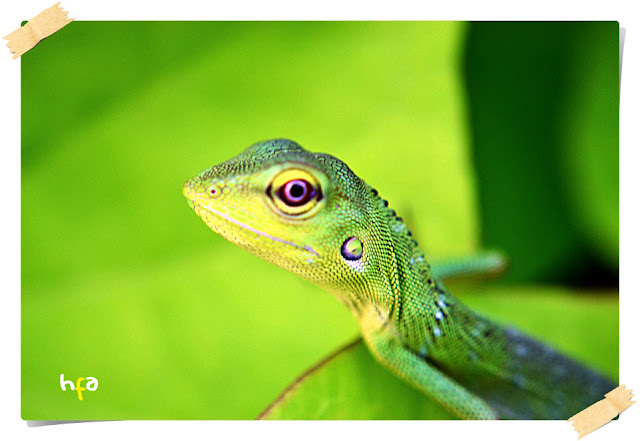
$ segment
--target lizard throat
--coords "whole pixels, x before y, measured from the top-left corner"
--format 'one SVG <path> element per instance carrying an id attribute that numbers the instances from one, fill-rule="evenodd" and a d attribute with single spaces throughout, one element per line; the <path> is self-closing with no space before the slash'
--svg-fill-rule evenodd
<path id="1" fill-rule="evenodd" d="M 291 246 L 295 248 L 309 252 L 319 257 L 319 253 L 309 246 L 299 244 L 279 238 L 257 229 L 235 219 L 227 214 L 217 210 L 211 207 L 211 204 L 205 205 L 198 203 L 194 198 L 194 207 L 198 207 L 211 213 L 222 219 L 243 229 L 278 243 Z"/>

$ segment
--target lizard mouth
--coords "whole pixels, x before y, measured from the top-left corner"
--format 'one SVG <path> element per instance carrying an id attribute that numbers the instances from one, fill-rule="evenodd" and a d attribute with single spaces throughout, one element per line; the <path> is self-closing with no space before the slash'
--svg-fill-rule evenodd
<path id="1" fill-rule="evenodd" d="M 294 247 L 294 248 L 306 251 L 319 257 L 319 253 L 309 246 L 297 244 L 297 243 L 285 240 L 272 235 L 257 229 L 232 217 L 227 214 L 213 208 L 210 203 L 206 205 L 200 203 L 194 198 L 192 202 L 194 210 L 197 207 L 210 213 L 240 228 L 258 235 L 278 243 Z"/>

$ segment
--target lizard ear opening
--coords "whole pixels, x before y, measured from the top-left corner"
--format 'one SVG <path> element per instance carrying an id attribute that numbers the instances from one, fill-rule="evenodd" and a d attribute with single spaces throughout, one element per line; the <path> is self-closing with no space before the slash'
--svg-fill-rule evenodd
<path id="1" fill-rule="evenodd" d="M 363 252 L 363 247 L 362 243 L 358 238 L 354 237 L 349 237 L 343 244 L 341 248 L 341 254 L 343 258 L 349 261 L 359 260 L 362 256 Z"/>

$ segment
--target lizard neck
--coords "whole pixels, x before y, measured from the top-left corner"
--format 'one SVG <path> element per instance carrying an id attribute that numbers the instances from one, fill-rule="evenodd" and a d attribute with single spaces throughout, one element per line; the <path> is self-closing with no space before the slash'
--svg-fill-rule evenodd
<path id="1" fill-rule="evenodd" d="M 421 332 L 417 333 L 410 331 L 415 326 L 425 326 L 426 322 L 430 322 L 431 334 L 439 332 L 435 323 L 440 316 L 438 302 L 444 305 L 446 293 L 443 288 L 438 286 L 431 272 L 431 268 L 407 226 L 394 210 L 388 207 L 387 201 L 379 197 L 377 191 L 371 187 L 371 191 L 375 197 L 374 201 L 379 235 L 386 245 L 380 249 L 388 250 L 379 263 L 380 279 L 370 285 L 372 294 L 364 306 L 366 310 L 361 319 L 361 326 L 371 327 L 373 318 L 373 326 L 377 327 L 389 325 L 401 334 L 403 340 L 414 338 L 415 342 L 406 341 L 412 346 L 423 346 L 425 334 Z M 423 315 L 428 314 L 430 318 Z"/>
<path id="2" fill-rule="evenodd" d="M 387 276 L 390 281 L 388 291 L 393 299 L 393 306 L 384 325 L 390 327 L 405 346 L 421 356 L 457 362 L 467 362 L 475 356 L 473 350 L 479 351 L 483 344 L 475 341 L 487 330 L 495 330 L 496 326 L 467 308 L 444 288 L 443 284 L 434 278 L 430 265 L 403 220 L 396 215 L 395 211 L 387 207 L 386 201 L 382 201 L 392 250 L 393 259 L 388 259 Z M 449 348 L 443 341 L 456 341 L 467 349 L 454 356 L 449 352 Z M 472 329 L 474 341 L 470 343 L 465 333 L 466 328 Z M 378 297 L 383 298 L 382 291 Z"/>

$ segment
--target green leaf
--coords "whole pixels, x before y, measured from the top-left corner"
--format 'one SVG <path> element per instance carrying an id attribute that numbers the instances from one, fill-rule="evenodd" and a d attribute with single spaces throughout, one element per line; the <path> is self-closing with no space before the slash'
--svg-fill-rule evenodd
<path id="1" fill-rule="evenodd" d="M 578 231 L 602 264 L 617 275 L 619 256 L 619 73 L 618 57 L 619 24 L 615 22 L 593 23 L 589 28 L 578 28 L 574 36 L 574 48 L 568 56 L 569 73 L 571 80 L 567 82 L 568 103 L 563 110 L 561 117 L 565 129 L 562 133 L 562 147 L 559 164 L 562 168 L 563 183 L 566 187 L 572 216 Z"/>
<path id="2" fill-rule="evenodd" d="M 377 363 L 359 339 L 334 353 L 296 379 L 259 417 L 266 419 L 454 419 L 453 415 L 396 377 Z M 617 378 L 618 362 L 618 344 L 609 344 L 618 340 L 617 296 L 603 294 L 599 296 L 588 295 L 557 288 L 509 288 L 479 288 L 464 296 L 468 303 L 483 305 L 488 315 L 499 316 L 505 321 L 516 325 L 523 330 L 542 339 L 563 352 L 599 370 L 609 377 Z"/>
<path id="3" fill-rule="evenodd" d="M 300 376 L 260 415 L 258 419 L 309 419 L 313 420 L 334 419 L 455 419 L 450 413 L 426 398 L 421 393 L 387 371 L 373 359 L 361 339 L 357 339 L 334 353 Z"/>
<path id="4" fill-rule="evenodd" d="M 500 246 L 513 260 L 514 266 L 505 279 L 510 283 L 554 283 L 611 286 L 618 283 L 618 122 L 619 90 L 618 56 L 619 24 L 615 22 L 475 22 L 470 24 L 465 59 L 470 124 L 474 154 L 474 168 L 477 176 L 483 241 L 486 246 Z"/>

